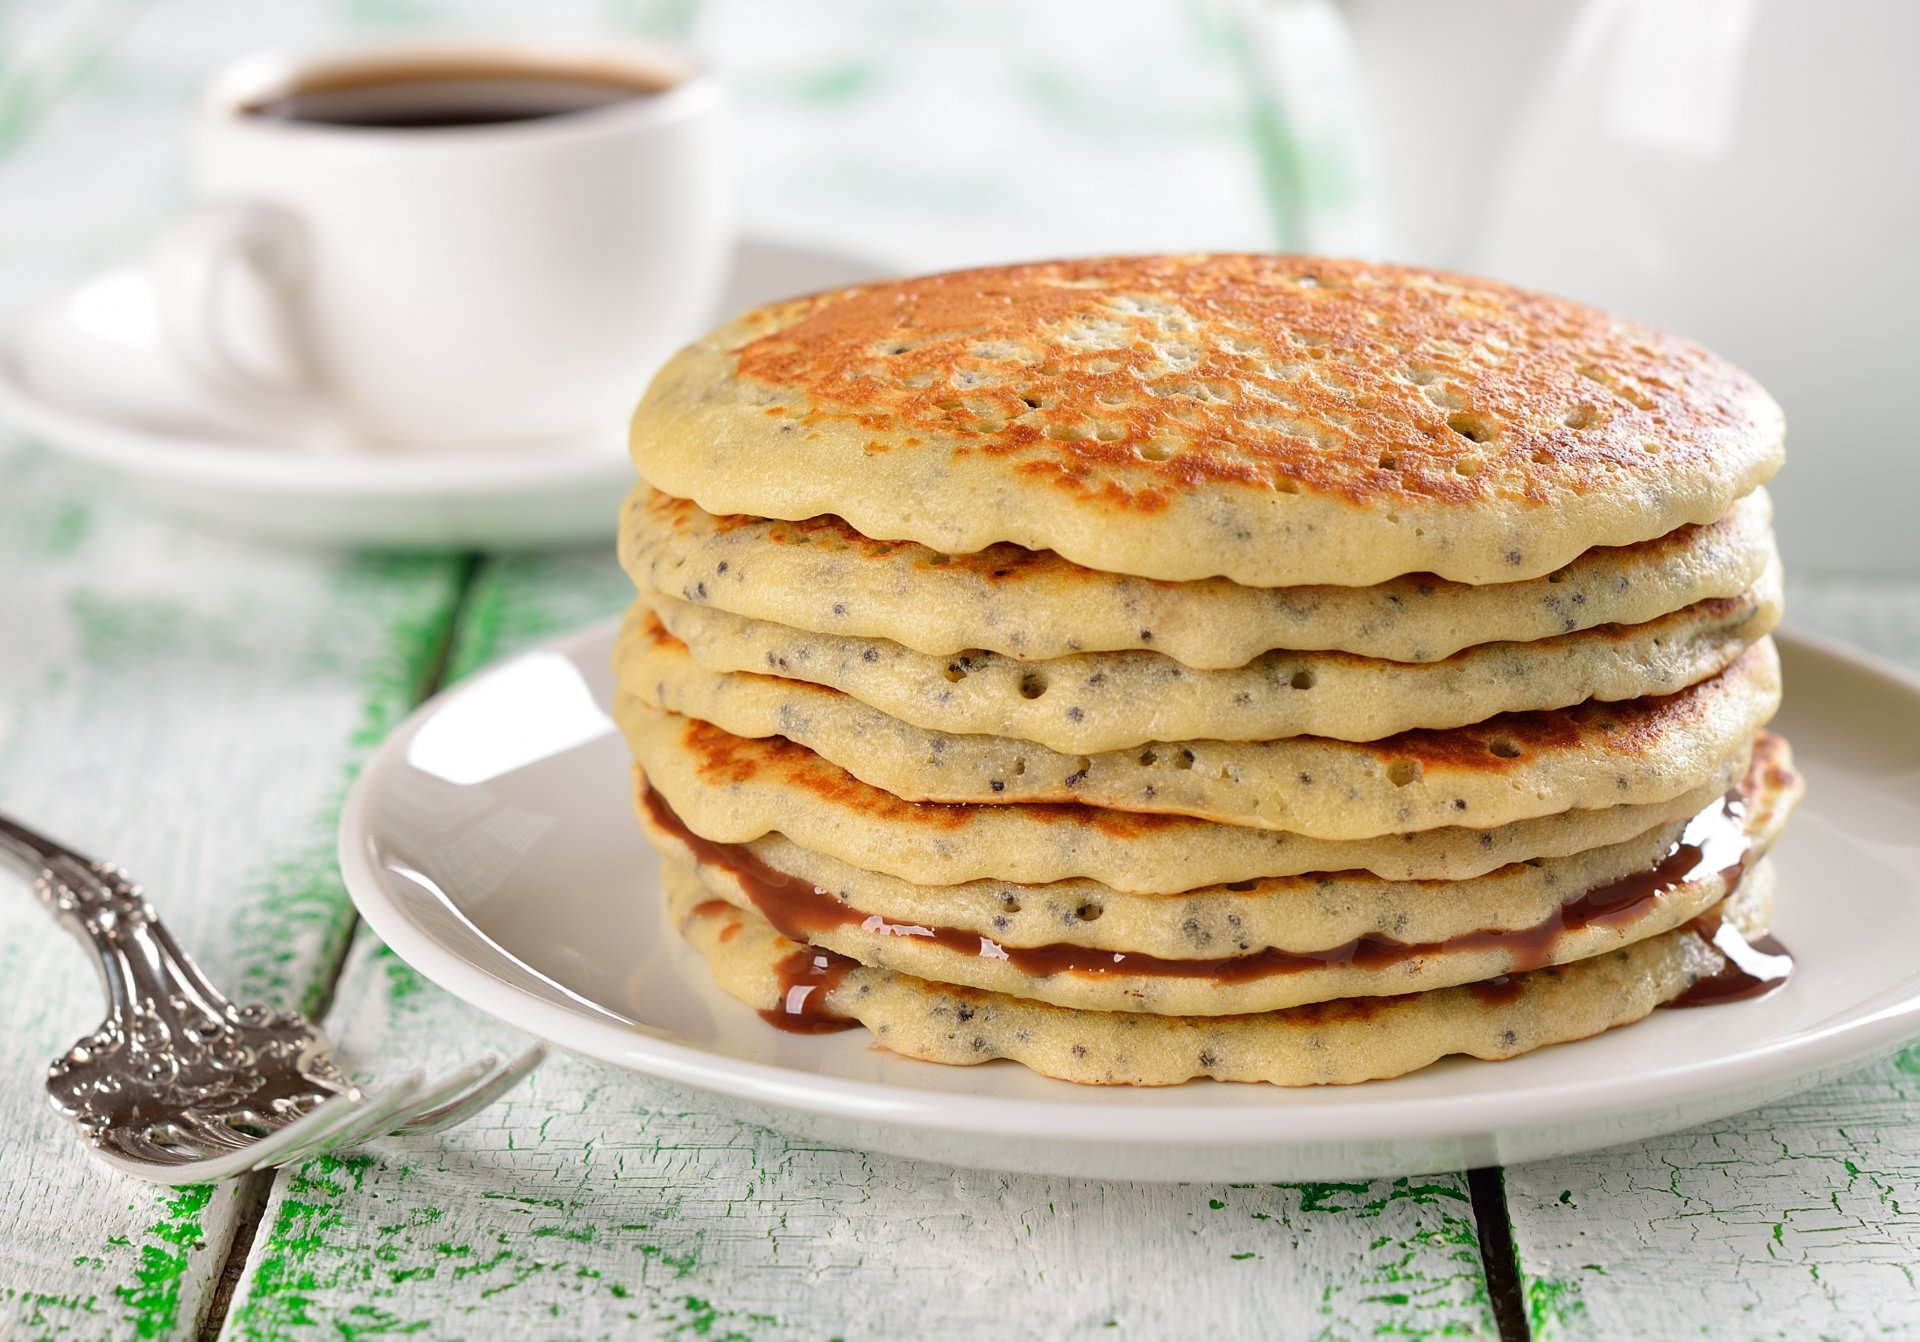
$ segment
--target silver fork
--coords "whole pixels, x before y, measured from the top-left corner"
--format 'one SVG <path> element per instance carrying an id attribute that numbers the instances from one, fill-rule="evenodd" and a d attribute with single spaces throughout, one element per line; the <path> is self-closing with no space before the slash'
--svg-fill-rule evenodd
<path id="1" fill-rule="evenodd" d="M 492 1054 L 431 1084 L 421 1071 L 368 1095 L 337 1067 L 324 1035 L 303 1016 L 257 1004 L 236 1005 L 213 988 L 159 920 L 138 886 L 116 866 L 89 859 L 0 814 L 0 854 L 23 870 L 54 917 L 94 953 L 110 1011 L 105 1022 L 50 1065 L 46 1088 L 54 1108 L 76 1122 L 99 1157 L 128 1174 L 168 1184 L 201 1183 L 294 1162 L 391 1134 L 423 1134 L 454 1126 L 492 1103 L 537 1066 L 546 1051 L 539 1044 L 502 1066 Z"/>

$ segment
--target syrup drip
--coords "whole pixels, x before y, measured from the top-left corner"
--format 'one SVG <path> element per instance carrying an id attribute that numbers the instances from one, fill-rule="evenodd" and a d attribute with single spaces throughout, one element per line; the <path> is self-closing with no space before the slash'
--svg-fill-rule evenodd
<path id="1" fill-rule="evenodd" d="M 1234 985 L 1336 964 L 1376 970 L 1413 958 L 1489 949 L 1503 949 L 1511 955 L 1510 975 L 1553 964 L 1560 939 L 1579 929 L 1627 924 L 1683 885 L 1718 875 L 1730 891 L 1740 880 L 1750 855 L 1745 796 L 1739 789 L 1695 815 L 1666 855 L 1651 868 L 1586 891 L 1534 926 L 1513 930 L 1483 929 L 1435 942 L 1409 943 L 1370 934 L 1326 950 L 1299 953 L 1270 947 L 1226 958 L 1172 959 L 1057 942 L 1029 947 L 1005 946 L 978 933 L 954 928 L 890 922 L 845 905 L 830 891 L 767 865 L 744 846 L 707 840 L 691 831 L 659 794 L 649 786 L 643 800 L 654 822 L 689 848 L 699 862 L 731 871 L 753 903 L 782 936 L 804 945 L 821 934 L 851 926 L 929 941 L 960 953 L 1005 961 L 1027 975 L 1043 978 L 1061 974 L 1197 977 Z M 1485 995 L 1505 992 L 1504 975 L 1477 988 Z"/>
<path id="2" fill-rule="evenodd" d="M 1707 1006 L 1764 997 L 1785 986 L 1795 969 L 1794 961 L 1788 949 L 1769 933 L 1748 937 L 1730 924 L 1716 920 L 1710 928 L 1704 918 L 1695 923 L 1694 930 L 1721 951 L 1727 960 L 1719 972 L 1702 978 L 1665 1005 L 1672 1008 Z"/>
<path id="3" fill-rule="evenodd" d="M 857 1022 L 831 1011 L 825 1000 L 857 962 L 821 948 L 801 946 L 775 965 L 781 988 L 780 1006 L 758 1012 L 764 1020 L 789 1033 L 804 1034 L 834 1033 L 852 1028 Z"/>

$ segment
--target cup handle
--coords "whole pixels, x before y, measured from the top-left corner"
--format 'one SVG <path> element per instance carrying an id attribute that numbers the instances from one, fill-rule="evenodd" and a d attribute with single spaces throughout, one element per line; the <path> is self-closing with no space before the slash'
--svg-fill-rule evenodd
<path id="1" fill-rule="evenodd" d="M 210 202 L 193 207 L 166 226 L 149 248 L 148 265 L 162 337 L 187 371 L 211 392 L 274 421 L 310 446 L 348 437 L 322 397 L 308 345 L 302 292 L 309 268 L 309 245 L 301 223 L 284 209 L 250 202 Z M 260 331 L 252 358 L 236 347 L 233 314 L 243 296 Z"/>

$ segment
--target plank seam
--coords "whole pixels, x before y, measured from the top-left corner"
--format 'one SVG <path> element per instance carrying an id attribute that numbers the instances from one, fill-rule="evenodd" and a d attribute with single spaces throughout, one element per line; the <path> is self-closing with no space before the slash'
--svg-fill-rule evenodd
<path id="1" fill-rule="evenodd" d="M 270 1198 L 274 1177 L 274 1171 L 260 1171 L 244 1176 L 236 1200 L 236 1212 L 226 1254 L 214 1282 L 214 1286 L 195 1332 L 196 1342 L 213 1342 L 224 1323 L 245 1268 L 251 1244 L 256 1235 Z"/>
<path id="2" fill-rule="evenodd" d="M 269 1170 L 246 1176 L 238 1196 L 237 1214 L 209 1301 L 195 1334 L 199 1342 L 211 1342 L 223 1331 L 264 1218 L 278 1170 Z M 470 553 L 461 556 L 454 594 L 431 655 L 408 695 L 415 708 L 445 685 L 463 617 L 466 613 L 482 563 L 481 555 Z M 351 913 L 333 956 L 317 969 L 311 1018 L 324 1024 L 330 1011 L 360 921 L 356 911 Z"/>
<path id="3" fill-rule="evenodd" d="M 1484 1274 L 1500 1342 L 1531 1342 L 1531 1332 L 1519 1283 L 1518 1268 L 1505 1191 L 1503 1170 L 1497 1166 L 1467 1170 L 1467 1175 Z"/>

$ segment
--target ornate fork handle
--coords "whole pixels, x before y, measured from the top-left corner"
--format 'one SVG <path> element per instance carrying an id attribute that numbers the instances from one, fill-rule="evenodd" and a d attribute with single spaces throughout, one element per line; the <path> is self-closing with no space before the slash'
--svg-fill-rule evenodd
<path id="1" fill-rule="evenodd" d="M 189 1097 L 203 1103 L 276 1105 L 286 1100 L 266 1078 L 276 1075 L 316 1081 L 335 1093 L 358 1094 L 326 1055 L 324 1043 L 304 1020 L 256 1005 L 235 1006 L 212 986 L 163 925 L 137 885 L 117 866 L 88 859 L 0 814 L 0 850 L 32 877 L 37 895 L 53 916 L 92 951 L 110 1012 L 101 1027 L 52 1065 L 47 1084 L 56 1106 L 93 1131 L 146 1116 Z"/>
<path id="2" fill-rule="evenodd" d="M 0 815 L 0 847 L 32 878 L 35 892 L 49 912 L 89 950 L 108 1003 L 108 1016 L 99 1028 L 51 1065 L 47 1084 L 56 1106 L 96 1133 L 120 1117 L 136 1118 L 158 1092 L 176 1089 L 184 1079 L 182 1060 L 203 1065 L 215 1054 L 244 1065 L 223 1042 L 241 1022 L 238 1010 L 211 986 L 162 925 L 139 888 L 118 868 L 88 859 L 48 837 Z M 233 1080 L 231 1066 L 218 1068 L 228 1083 Z"/>
<path id="3" fill-rule="evenodd" d="M 431 1084 L 419 1071 L 368 1096 L 343 1075 L 322 1032 L 302 1015 L 257 1004 L 236 1005 L 215 989 L 168 932 L 135 882 L 120 867 L 92 860 L 0 813 L 0 866 L 16 865 L 31 879 L 43 904 L 92 954 L 110 1007 L 106 1020 L 50 1064 L 46 1088 L 55 1109 L 73 1120 L 102 1159 L 125 1172 L 178 1185 L 232 1177 L 287 1164 L 383 1136 L 431 1133 L 458 1124 L 505 1094 L 540 1063 L 546 1050 L 537 1044 L 503 1066 L 491 1055 Z"/>
<path id="4" fill-rule="evenodd" d="M 226 1020 L 236 1009 L 213 988 L 159 920 L 140 889 L 118 867 L 89 859 L 0 815 L 0 848 L 10 853 L 33 880 L 36 893 L 55 918 L 93 952 L 113 1020 L 130 1026 L 139 1015 L 173 1016 L 190 1029 L 189 1012 L 212 1022 Z"/>

